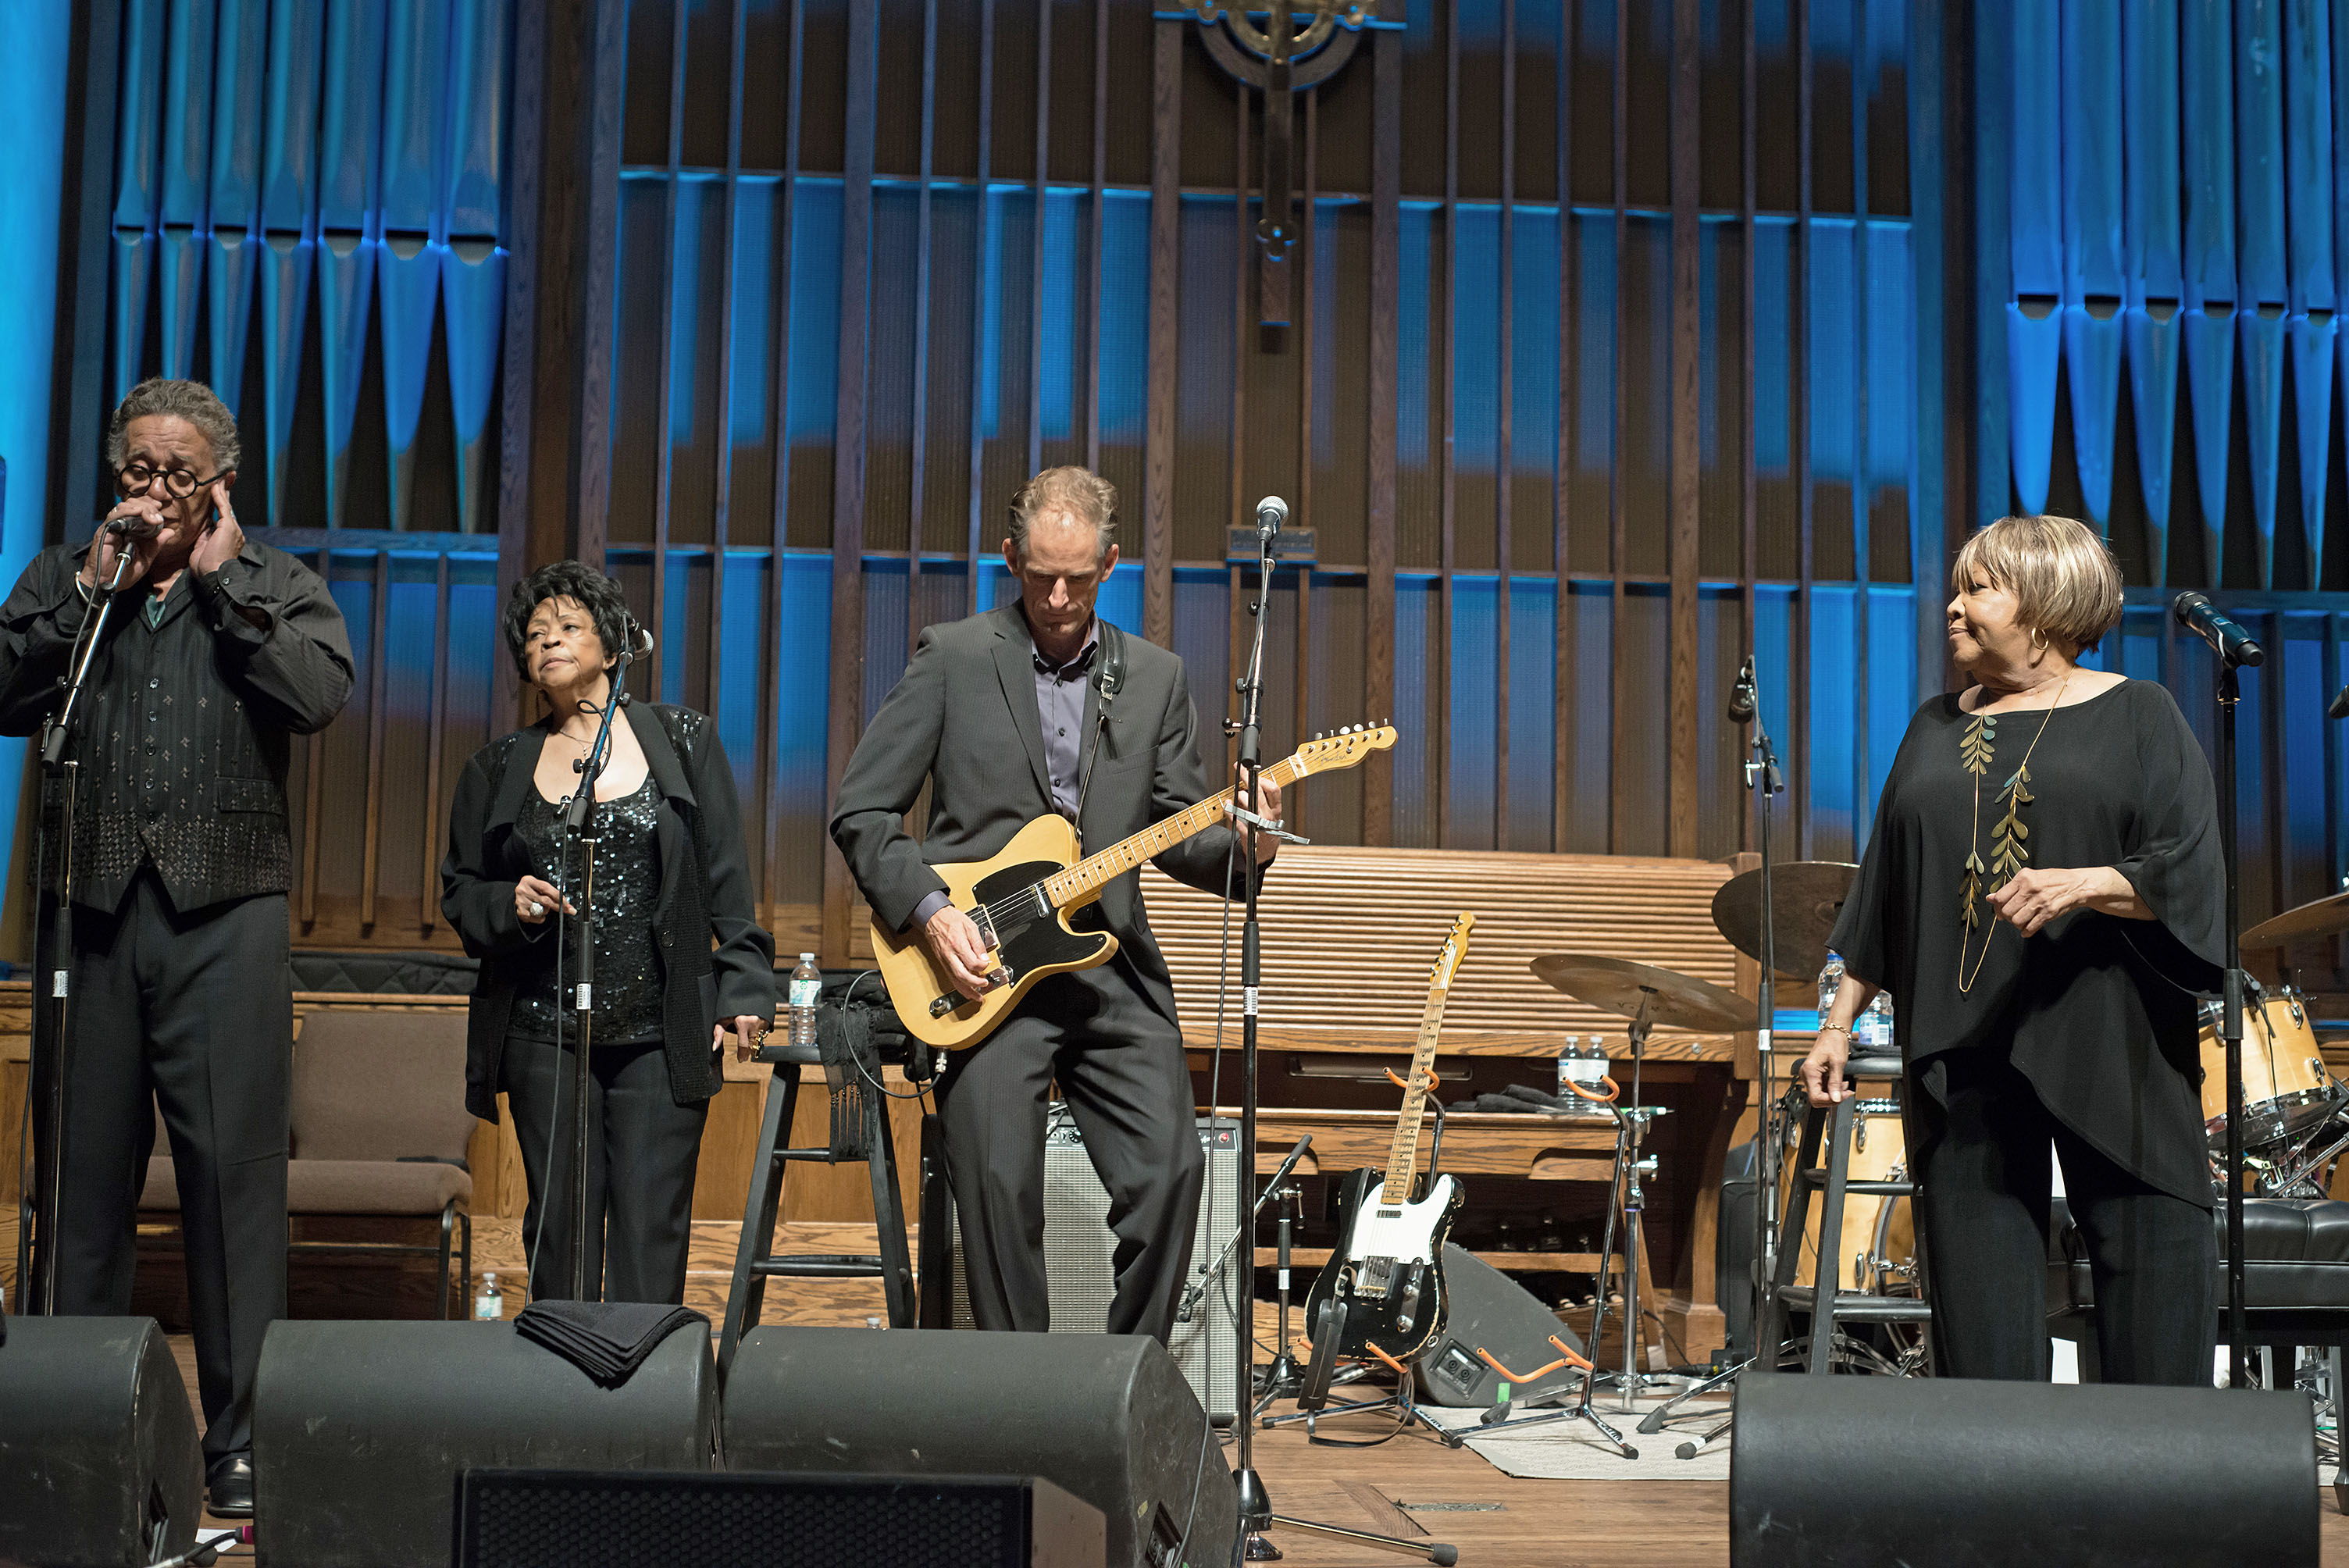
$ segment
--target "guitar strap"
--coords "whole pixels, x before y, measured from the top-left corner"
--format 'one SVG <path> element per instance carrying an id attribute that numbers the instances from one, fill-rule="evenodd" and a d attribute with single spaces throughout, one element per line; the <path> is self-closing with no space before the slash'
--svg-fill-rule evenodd
<path id="1" fill-rule="evenodd" d="M 1123 682 L 1125 660 L 1124 633 L 1114 624 L 1100 619 L 1102 660 L 1097 679 L 1099 694 L 1096 727 L 1090 739 L 1088 758 L 1081 777 L 1080 790 L 1073 817 L 1081 853 L 1082 844 L 1081 811 L 1089 790 L 1112 703 Z"/>

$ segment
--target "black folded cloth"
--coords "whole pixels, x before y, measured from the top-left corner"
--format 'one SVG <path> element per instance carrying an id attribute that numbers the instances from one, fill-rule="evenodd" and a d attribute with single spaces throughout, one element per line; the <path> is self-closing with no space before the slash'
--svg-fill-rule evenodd
<path id="1" fill-rule="evenodd" d="M 553 1300 L 531 1302 L 515 1318 L 515 1328 L 522 1336 L 567 1358 L 604 1387 L 616 1387 L 625 1382 L 667 1335 L 690 1323 L 709 1321 L 702 1314 L 682 1306 L 645 1303 L 612 1303 Z"/>

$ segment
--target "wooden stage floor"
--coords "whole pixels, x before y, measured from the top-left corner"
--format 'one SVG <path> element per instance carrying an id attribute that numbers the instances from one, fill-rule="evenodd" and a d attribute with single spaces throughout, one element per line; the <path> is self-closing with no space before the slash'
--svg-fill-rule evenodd
<path id="1" fill-rule="evenodd" d="M 1278 1511 L 1354 1529 L 1449 1542 L 1459 1548 L 1462 1568 L 1650 1568 L 1728 1563 L 1728 1489 L 1726 1481 L 1531 1480 L 1510 1478 L 1468 1449 L 1450 1449 L 1419 1431 L 1372 1449 L 1345 1449 L 1309 1445 L 1299 1428 L 1258 1432 L 1255 1458 Z M 776 1283 L 769 1289 L 767 1322 L 853 1326 L 881 1312 L 880 1288 L 871 1281 Z M 698 1222 L 687 1303 L 719 1318 L 736 1227 L 732 1222 Z M 1413 1559 L 1282 1531 L 1275 1542 L 1297 1568 L 1387 1568 Z M 476 1269 L 497 1268 L 503 1279 L 519 1279 L 523 1266 L 515 1222 L 485 1220 L 476 1235 Z M 786 1250 L 821 1252 L 870 1250 L 871 1227 L 802 1224 L 791 1227 Z M 2349 1520 L 2339 1515 L 2329 1491 L 2323 1492 L 2323 1563 L 2329 1568 L 2349 1568 Z M 412 1284 L 405 1281 L 378 1310 L 415 1315 Z M 194 1398 L 192 1352 L 187 1335 L 171 1337 Z M 357 1316 L 355 1293 L 333 1292 L 332 1315 Z M 520 1310 L 520 1292 L 508 1287 L 507 1314 Z M 302 1311 L 304 1293 L 297 1266 L 295 1310 Z"/>

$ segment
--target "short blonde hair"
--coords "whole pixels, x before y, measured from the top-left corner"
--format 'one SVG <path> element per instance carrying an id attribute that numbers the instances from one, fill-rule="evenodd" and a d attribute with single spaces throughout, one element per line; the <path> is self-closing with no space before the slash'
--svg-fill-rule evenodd
<path id="1" fill-rule="evenodd" d="M 1028 553 L 1032 522 L 1048 513 L 1067 511 L 1093 527 L 1096 536 L 1096 562 L 1105 559 L 1114 538 L 1117 493 L 1112 483 L 1081 466 L 1065 466 L 1042 470 L 1022 484 L 1009 506 L 1009 536 L 1014 552 L 1025 560 Z"/>
<path id="2" fill-rule="evenodd" d="M 1950 575 L 1953 593 L 1973 577 L 2014 594 L 2021 624 L 2089 651 L 2120 622 L 2123 610 L 2122 578 L 2116 561 L 2105 541 L 2082 522 L 2064 516 L 2005 516 L 1968 538 L 1958 553 Z"/>

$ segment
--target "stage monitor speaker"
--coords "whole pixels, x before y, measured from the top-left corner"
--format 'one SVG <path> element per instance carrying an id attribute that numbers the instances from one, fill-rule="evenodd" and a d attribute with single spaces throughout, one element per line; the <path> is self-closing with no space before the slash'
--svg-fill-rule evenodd
<path id="1" fill-rule="evenodd" d="M 1102 1568 L 1106 1547 L 1101 1511 L 1040 1478 L 999 1476 L 877 1476 L 651 1473 L 474 1470 L 459 1480 L 456 1568 L 838 1568 L 851 1564 L 911 1568 Z"/>
<path id="2" fill-rule="evenodd" d="M 623 1385 L 605 1388 L 568 1360 L 500 1323 L 405 1321 L 285 1321 L 272 1325 L 264 1344 L 254 1405 L 259 1563 L 294 1568 L 444 1568 L 449 1560 L 456 1477 L 471 1467 L 708 1471 L 716 1421 L 717 1389 L 707 1323 L 694 1323 L 667 1336 Z"/>
<path id="3" fill-rule="evenodd" d="M 1814 1568 L 1900 1562 L 1913 1568 L 2028 1563 L 2041 1568 L 2161 1563 L 2166 1568 L 2316 1565 L 2319 1507 L 2312 1406 L 2305 1394 L 2242 1390 L 1749 1373 L 1736 1393 L 1730 1487 L 1732 1568 Z"/>
<path id="4" fill-rule="evenodd" d="M 1064 1109 L 1056 1106 L 1048 1123 L 1044 1170 L 1045 1255 L 1052 1333 L 1102 1333 L 1116 1286 L 1112 1261 L 1115 1238 L 1106 1223 L 1111 1201 L 1087 1154 L 1082 1135 Z M 1225 1263 L 1220 1280 L 1203 1294 L 1188 1317 L 1174 1324 L 1168 1348 L 1210 1416 L 1221 1426 L 1237 1418 L 1237 1346 L 1235 1315 L 1252 1261 L 1236 1251 Z M 1196 1127 L 1208 1166 L 1192 1249 L 1191 1278 L 1196 1281 L 1236 1230 L 1243 1193 L 1237 1159 L 1237 1124 L 1202 1118 Z M 972 1329 L 958 1224 L 952 1224 L 952 1327 Z"/>
<path id="5" fill-rule="evenodd" d="M 1145 1336 L 761 1327 L 744 1337 L 729 1374 L 723 1407 L 721 1451 L 729 1469 L 836 1474 L 1033 1474 L 1052 1481 L 1101 1510 L 1108 1524 L 1109 1563 L 1116 1568 L 1222 1568 L 1231 1555 L 1237 1504 L 1229 1469 L 1204 1410 L 1163 1346 Z"/>
<path id="6" fill-rule="evenodd" d="M 164 1335 L 151 1317 L 35 1317 L 7 1318 L 0 1348 L 0 1560 L 43 1568 L 130 1568 L 189 1551 L 194 1544 L 205 1487 L 198 1429 L 182 1377 Z"/>
<path id="7" fill-rule="evenodd" d="M 1431 1405 L 1487 1407 L 1496 1400 L 1501 1377 L 1475 1354 L 1480 1347 L 1514 1370 L 1544 1366 L 1560 1358 L 1548 1338 L 1554 1335 L 1580 1354 L 1584 1346 L 1569 1326 L 1516 1282 L 1458 1245 L 1447 1243 L 1441 1253 L 1447 1311 L 1445 1326 L 1419 1360 L 1421 1394 Z M 1554 1403 L 1579 1391 L 1579 1370 L 1567 1366 L 1528 1385 L 1511 1388 L 1512 1404 Z"/>

